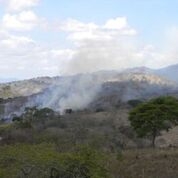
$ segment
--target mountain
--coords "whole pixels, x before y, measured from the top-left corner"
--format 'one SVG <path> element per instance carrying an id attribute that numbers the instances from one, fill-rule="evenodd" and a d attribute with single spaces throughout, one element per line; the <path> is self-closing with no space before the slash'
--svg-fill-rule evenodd
<path id="1" fill-rule="evenodd" d="M 178 64 L 155 70 L 142 66 L 143 67 L 138 67 L 127 69 L 123 71 L 101 71 L 90 74 L 79 74 L 74 76 L 54 77 L 40 77 L 28 80 L 16 81 L 12 82 L 0 83 L 0 98 L 12 98 L 22 96 L 29 96 L 43 91 L 48 88 L 61 85 L 72 82 L 74 83 L 77 81 L 82 79 L 83 82 L 84 80 L 88 81 L 90 77 L 90 81 L 93 80 L 97 83 L 103 83 L 112 80 L 125 80 L 130 75 L 137 76 L 134 74 L 144 74 L 144 77 L 152 74 L 153 75 L 158 76 L 160 77 L 160 81 L 164 79 L 168 81 L 169 80 L 173 82 L 178 82 Z M 151 80 L 151 78 L 147 78 L 146 80 Z M 126 78 L 124 78 L 123 79 L 124 74 Z"/>
<path id="2" fill-rule="evenodd" d="M 0 83 L 7 83 L 19 80 L 15 78 L 0 78 Z"/>
<path id="3" fill-rule="evenodd" d="M 144 66 L 142 66 L 140 67 L 129 68 L 125 70 L 124 71 L 125 74 L 126 72 L 129 73 L 153 73 L 154 70 Z"/>
<path id="4" fill-rule="evenodd" d="M 152 69 L 145 67 L 144 66 L 140 67 L 131 68 L 124 70 L 124 74 L 125 72 L 130 73 L 139 73 L 152 74 L 159 75 L 161 77 L 168 78 L 166 79 L 171 80 L 175 82 L 178 82 L 178 64 L 174 64 L 176 65 L 171 65 L 163 68 L 157 69 Z"/>
<path id="5" fill-rule="evenodd" d="M 161 77 L 167 78 L 167 79 L 178 83 L 178 64 L 176 64 L 174 65 L 169 66 L 159 69 L 152 69 L 142 66 L 143 67 L 138 67 L 127 69 L 123 72 L 134 73 L 139 73 L 152 74 L 159 75 Z"/>
<path id="6" fill-rule="evenodd" d="M 24 96 L 29 96 L 38 93 L 42 92 L 45 89 L 49 87 L 55 83 L 58 82 L 58 78 L 60 77 L 52 77 L 54 78 L 46 77 L 40 77 L 36 78 L 27 80 L 17 81 L 5 83 L 0 84 L 0 98 L 4 98 L 4 99 L 17 97 Z"/>
<path id="7" fill-rule="evenodd" d="M 114 71 L 103 71 L 90 74 L 80 74 L 72 76 L 54 77 L 40 77 L 32 79 L 6 83 L 0 84 L 0 98 L 11 98 L 23 96 L 29 96 L 43 92 L 46 90 L 52 90 L 52 88 L 70 88 L 70 90 L 81 87 L 86 86 L 86 84 L 94 86 L 95 85 L 100 85 L 104 83 L 117 81 L 118 82 L 130 81 L 141 82 L 147 82 L 148 84 L 167 85 L 176 85 L 174 81 L 170 80 L 169 78 L 164 75 L 162 78 L 161 73 L 162 72 L 153 72 L 153 70 L 146 68 L 141 67 L 143 68 L 138 68 L 128 69 L 124 71 L 120 72 Z M 157 73 L 159 74 L 154 74 Z"/>
<path id="8" fill-rule="evenodd" d="M 178 64 L 174 65 L 173 65 L 163 68 L 159 69 L 155 71 L 155 74 L 157 74 L 161 76 L 165 77 L 178 83 Z"/>
<path id="9" fill-rule="evenodd" d="M 80 74 L 72 76 L 54 77 L 41 77 L 28 80 L 7 83 L 5 84 L 0 84 L 0 97 L 2 101 L 0 104 L 0 107 L 4 109 L 3 117 L 11 118 L 11 114 L 16 113 L 17 115 L 23 111 L 25 107 L 30 107 L 34 106 L 43 107 L 49 107 L 57 111 L 63 112 L 66 108 L 71 108 L 74 110 L 79 110 L 87 108 L 94 110 L 102 108 L 106 109 L 109 108 L 115 107 L 130 100 L 139 99 L 143 100 L 162 95 L 172 95 L 177 96 L 178 92 L 178 86 L 176 82 L 165 77 L 163 77 L 159 74 L 155 74 L 154 70 L 142 67 L 140 68 L 128 69 L 124 71 L 104 71 L 92 73 L 84 74 Z"/>
<path id="10" fill-rule="evenodd" d="M 91 108 L 105 109 L 113 107 L 117 107 L 123 104 L 121 103 L 127 102 L 130 100 L 145 100 L 150 98 L 159 96 L 164 95 L 170 95 L 177 96 L 178 92 L 178 89 L 177 84 L 165 78 L 163 78 L 154 74 L 144 73 L 123 73 L 118 75 L 118 77 L 107 81 L 102 84 L 102 87 L 100 91 L 95 99 L 90 105 Z"/>

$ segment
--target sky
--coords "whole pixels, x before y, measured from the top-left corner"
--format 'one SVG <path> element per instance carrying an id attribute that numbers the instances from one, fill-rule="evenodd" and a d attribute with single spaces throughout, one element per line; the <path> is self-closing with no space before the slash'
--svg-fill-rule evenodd
<path id="1" fill-rule="evenodd" d="M 127 68 L 142 66 L 153 68 L 160 68 L 178 63 L 178 14 L 177 10 L 178 4 L 178 0 L 91 0 L 89 1 L 83 0 L 0 0 L 0 78 L 27 79 L 42 76 L 72 75 L 72 74 L 93 72 L 101 70 L 121 70 Z"/>

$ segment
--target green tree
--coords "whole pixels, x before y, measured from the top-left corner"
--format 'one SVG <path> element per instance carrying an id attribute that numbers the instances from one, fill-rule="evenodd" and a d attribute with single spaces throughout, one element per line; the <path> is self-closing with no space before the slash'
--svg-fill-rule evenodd
<path id="1" fill-rule="evenodd" d="M 129 114 L 129 119 L 131 123 L 131 125 L 136 132 L 138 137 L 142 137 L 151 136 L 152 138 L 152 146 L 155 147 L 155 139 L 160 133 L 160 131 L 164 130 L 168 131 L 173 125 L 174 124 L 178 124 L 178 101 L 176 98 L 169 96 L 165 96 L 163 97 L 159 97 L 151 100 L 145 103 L 140 104 L 132 110 Z"/>
<path id="2" fill-rule="evenodd" d="M 48 108 L 46 108 L 38 109 L 38 108 L 34 106 L 35 107 L 26 107 L 23 113 L 19 116 L 14 115 L 13 119 L 11 120 L 17 123 L 20 127 L 25 128 L 30 128 L 34 125 L 32 124 L 40 123 L 44 125 L 45 125 L 45 121 L 49 119 L 53 119 L 55 117 L 55 113 L 52 109 Z"/>

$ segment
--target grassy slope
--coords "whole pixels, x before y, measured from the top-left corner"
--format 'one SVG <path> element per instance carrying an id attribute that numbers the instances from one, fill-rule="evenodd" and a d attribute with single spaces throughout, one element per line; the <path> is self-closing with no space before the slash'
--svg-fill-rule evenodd
<path id="1" fill-rule="evenodd" d="M 140 150 L 130 150 L 124 151 L 117 155 L 108 153 L 109 158 L 106 164 L 110 173 L 110 177 L 115 178 L 178 178 L 178 149 L 167 149 L 163 150 L 157 149 L 154 150 L 150 149 L 144 149 Z M 34 168 L 28 176 L 31 177 L 38 175 L 43 175 L 49 176 L 49 168 L 52 166 L 58 167 L 62 162 L 64 160 L 65 154 L 59 152 L 54 145 L 45 143 L 47 144 L 30 145 L 26 144 L 22 144 L 7 146 L 0 146 L 0 177 L 5 178 L 14 178 L 18 175 L 23 175 L 21 170 L 30 170 L 33 166 Z M 66 154 L 71 154 L 70 152 Z"/>
<path id="2" fill-rule="evenodd" d="M 38 176 L 46 174 L 46 177 L 49 178 L 49 168 L 52 166 L 58 167 L 64 159 L 64 154 L 73 155 L 73 150 L 76 145 L 81 145 L 86 144 L 92 146 L 96 151 L 103 152 L 108 157 L 108 161 L 102 163 L 107 167 L 110 174 L 110 178 L 178 178 L 178 148 L 156 149 L 132 149 L 126 150 L 121 147 L 119 148 L 118 142 L 124 137 L 126 141 L 132 135 L 132 131 L 129 135 L 129 131 L 127 127 L 120 128 L 120 126 L 129 126 L 125 119 L 127 116 L 127 111 L 123 112 L 123 109 L 120 115 L 121 111 L 90 113 L 76 113 L 49 120 L 36 122 L 32 123 L 32 128 L 19 128 L 19 125 L 14 124 L 0 125 L 0 136 L 2 136 L 4 140 L 0 141 L 0 178 L 14 178 L 18 175 L 22 175 L 22 169 L 28 170 L 34 166 L 35 167 L 30 176 L 34 178 Z M 118 132 L 122 131 L 123 135 Z"/>
<path id="3" fill-rule="evenodd" d="M 121 158 L 119 162 L 112 162 L 110 166 L 112 171 L 116 178 L 177 178 L 178 176 L 178 149 L 173 149 L 169 148 L 171 149 L 163 149 L 165 150 L 157 149 L 150 149 L 132 150 L 124 151 Z"/>

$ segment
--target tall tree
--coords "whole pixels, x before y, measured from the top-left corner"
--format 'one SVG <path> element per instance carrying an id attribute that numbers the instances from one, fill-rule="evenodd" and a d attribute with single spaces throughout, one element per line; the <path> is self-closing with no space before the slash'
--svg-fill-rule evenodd
<path id="1" fill-rule="evenodd" d="M 132 110 L 129 114 L 129 119 L 131 123 L 131 125 L 136 132 L 138 136 L 138 137 L 142 137 L 151 136 L 152 138 L 152 146 L 155 147 L 155 139 L 160 133 L 160 131 L 164 130 L 168 131 L 173 125 L 174 124 L 178 124 L 178 101 L 176 98 L 169 96 L 165 96 L 163 97 L 159 97 L 151 100 L 145 103 L 140 104 Z"/>

